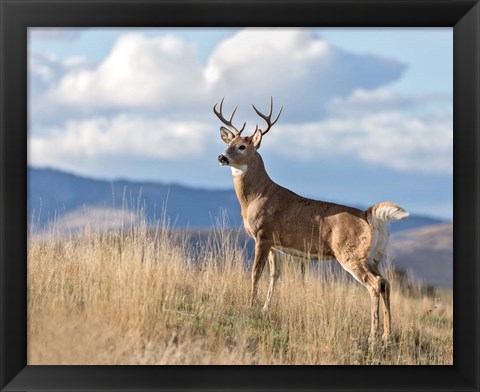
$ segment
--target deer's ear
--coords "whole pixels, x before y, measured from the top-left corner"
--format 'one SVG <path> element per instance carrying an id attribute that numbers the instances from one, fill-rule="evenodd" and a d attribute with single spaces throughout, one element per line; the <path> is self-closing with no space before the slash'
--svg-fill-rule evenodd
<path id="1" fill-rule="evenodd" d="M 231 131 L 226 128 L 222 126 L 220 129 L 221 137 L 223 141 L 227 144 L 229 144 L 235 137 L 235 136 Z"/>
<path id="2" fill-rule="evenodd" d="M 254 149 L 258 149 L 260 146 L 262 138 L 262 133 L 260 129 L 257 129 L 251 138 L 253 145 L 256 148 Z"/>

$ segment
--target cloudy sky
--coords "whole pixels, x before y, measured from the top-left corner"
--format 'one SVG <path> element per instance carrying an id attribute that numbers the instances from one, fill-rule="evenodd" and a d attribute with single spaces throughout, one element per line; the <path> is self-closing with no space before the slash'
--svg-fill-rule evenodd
<path id="1" fill-rule="evenodd" d="M 205 188 L 232 188 L 231 170 L 218 165 L 216 157 L 226 148 L 219 136 L 220 121 L 212 114 L 212 105 L 225 96 L 224 110 L 227 114 L 238 104 L 235 120 L 240 125 L 247 120 L 247 130 L 263 124 L 251 107 L 252 102 L 261 110 L 268 111 L 269 98 L 273 95 L 275 108 L 284 107 L 280 120 L 264 139 L 260 150 L 272 179 L 302 195 L 353 205 L 368 206 L 383 200 L 395 201 L 411 212 L 452 219 L 452 118 L 453 60 L 452 29 L 274 29 L 268 28 L 222 29 L 55 29 L 31 28 L 29 34 L 29 164 L 38 167 L 51 167 L 97 178 L 123 178 L 177 183 Z"/>

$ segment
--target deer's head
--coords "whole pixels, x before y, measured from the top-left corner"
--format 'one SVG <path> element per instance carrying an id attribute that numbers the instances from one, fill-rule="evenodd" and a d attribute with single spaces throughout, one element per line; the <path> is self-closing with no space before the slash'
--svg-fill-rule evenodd
<path id="1" fill-rule="evenodd" d="M 241 136 L 246 124 L 239 130 L 232 124 L 233 117 L 238 107 L 235 107 L 228 121 L 222 114 L 223 98 L 220 103 L 219 111 L 217 111 L 217 104 L 212 108 L 215 114 L 227 127 L 222 126 L 220 129 L 221 138 L 228 146 L 224 153 L 218 156 L 218 160 L 221 165 L 228 165 L 240 170 L 245 171 L 252 159 L 254 158 L 256 151 L 260 146 L 263 137 L 277 121 L 281 113 L 283 108 L 281 108 L 274 121 L 271 120 L 273 103 L 273 97 L 270 101 L 270 110 L 267 116 L 258 111 L 254 105 L 252 105 L 256 113 L 267 122 L 265 130 L 259 129 L 258 124 L 252 136 Z"/>

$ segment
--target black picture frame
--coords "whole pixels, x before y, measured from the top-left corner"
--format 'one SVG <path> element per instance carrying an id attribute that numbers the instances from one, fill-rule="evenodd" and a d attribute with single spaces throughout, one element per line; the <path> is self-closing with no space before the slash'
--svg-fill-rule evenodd
<path id="1" fill-rule="evenodd" d="M 0 387 L 2 391 L 31 391 L 64 390 L 87 391 L 126 390 L 306 390 L 367 391 L 385 390 L 438 391 L 479 391 L 479 381 L 479 212 L 480 32 L 480 6 L 478 1 L 466 0 L 307 0 L 255 1 L 180 0 L 174 1 L 122 0 L 114 1 L 0 0 L 1 49 L 0 217 L 0 270 L 1 288 L 0 357 Z M 27 366 L 26 244 L 27 240 L 27 27 L 117 27 L 121 26 L 156 27 L 285 26 L 364 27 L 453 27 L 454 43 L 454 353 L 454 364 L 450 366 L 140 366 Z"/>

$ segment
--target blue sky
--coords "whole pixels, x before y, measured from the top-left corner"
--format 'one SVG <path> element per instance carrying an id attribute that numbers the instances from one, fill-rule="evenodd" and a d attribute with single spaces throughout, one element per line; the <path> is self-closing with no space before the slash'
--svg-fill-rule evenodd
<path id="1" fill-rule="evenodd" d="M 225 149 L 218 132 L 220 124 L 211 111 L 213 104 L 225 96 L 225 112 L 240 104 L 235 119 L 240 123 L 247 120 L 247 129 L 254 129 L 258 119 L 251 108 L 252 103 L 266 111 L 271 94 L 276 107 L 284 106 L 282 117 L 262 143 L 261 152 L 272 179 L 302 195 L 354 205 L 368 206 L 383 200 L 393 200 L 412 212 L 452 219 L 452 118 L 453 58 L 452 29 L 342 29 L 44 29 L 29 29 L 29 163 L 35 166 L 56 168 L 98 178 L 124 178 L 178 183 L 205 188 L 225 188 L 233 186 L 230 171 L 217 165 L 216 156 Z"/>

